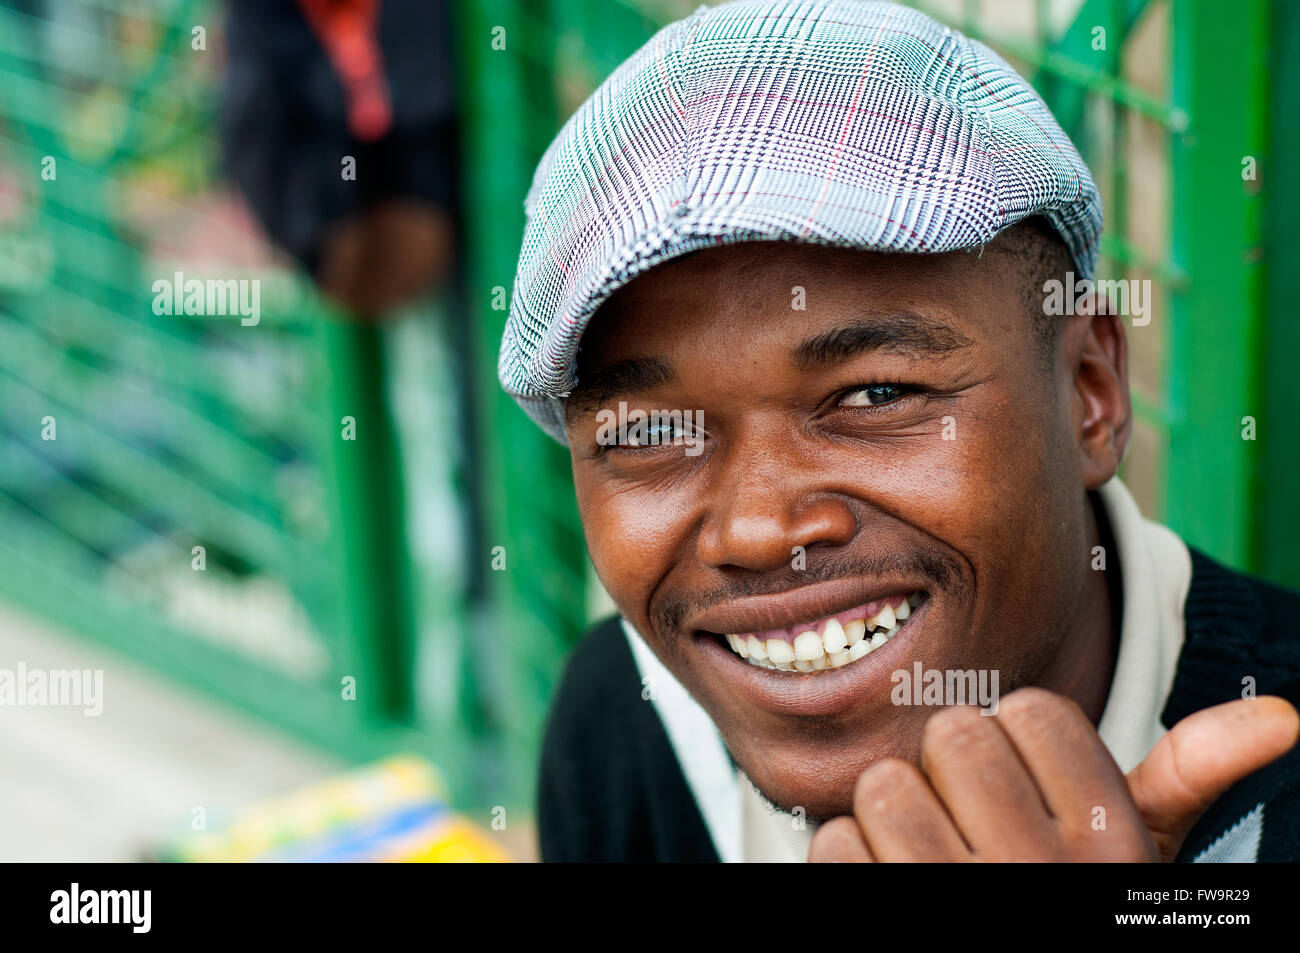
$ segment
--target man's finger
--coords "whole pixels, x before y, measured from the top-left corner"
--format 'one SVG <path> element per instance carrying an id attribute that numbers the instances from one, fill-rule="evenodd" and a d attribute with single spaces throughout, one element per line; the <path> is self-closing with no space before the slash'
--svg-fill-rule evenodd
<path id="1" fill-rule="evenodd" d="M 868 849 L 879 862 L 961 861 L 969 859 L 969 850 L 925 776 L 914 764 L 889 757 L 873 765 L 860 776 L 854 793 L 854 816 Z"/>
<path id="2" fill-rule="evenodd" d="M 1131 793 L 1166 861 L 1174 859 L 1185 837 L 1205 809 L 1238 780 L 1272 762 L 1292 748 L 1300 735 L 1300 717 L 1295 708 L 1283 699 L 1271 695 L 1236 701 L 1199 711 L 1180 721 L 1156 744 L 1145 760 L 1126 776 Z"/>
<path id="3" fill-rule="evenodd" d="M 1038 688 L 1022 688 L 1002 699 L 996 717 L 1023 760 L 1054 817 L 1059 833 L 1071 845 L 1084 847 L 1092 859 L 1151 859 L 1152 843 L 1143 836 L 1140 846 L 1132 839 L 1147 829 L 1134 804 L 1126 779 L 1082 709 L 1070 699 Z M 1099 827 L 1094 824 L 1099 809 L 1108 822 Z"/>
<path id="4" fill-rule="evenodd" d="M 948 707 L 930 718 L 925 727 L 922 746 L 922 767 L 965 842 L 982 860 L 1047 859 L 1055 845 L 1054 827 L 1041 795 L 1016 750 L 995 718 L 987 717 L 971 707 Z"/>
<path id="5" fill-rule="evenodd" d="M 809 863 L 860 863 L 875 862 L 854 819 L 849 817 L 836 817 L 822 824 L 816 833 L 811 843 L 808 858 Z"/>

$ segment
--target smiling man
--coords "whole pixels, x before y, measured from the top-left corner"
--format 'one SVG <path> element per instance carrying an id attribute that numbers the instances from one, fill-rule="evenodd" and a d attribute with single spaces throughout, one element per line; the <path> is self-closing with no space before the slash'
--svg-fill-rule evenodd
<path id="1" fill-rule="evenodd" d="M 1101 205 L 1087 168 L 1034 91 L 991 51 L 913 11 L 886 3 L 835 2 L 726 3 L 666 28 L 614 73 L 566 125 L 538 168 L 500 366 L 503 383 L 542 427 L 568 445 L 591 560 L 622 616 L 596 628 L 575 651 L 554 704 L 543 754 L 539 815 L 544 860 L 1300 859 L 1300 767 L 1293 752 L 1299 719 L 1289 703 L 1300 669 L 1293 624 L 1300 598 L 1222 568 L 1142 516 L 1116 474 L 1131 435 L 1124 321 L 1095 295 L 1081 295 L 1070 317 L 1048 315 L 1047 288 L 1092 277 L 1101 225 Z"/>

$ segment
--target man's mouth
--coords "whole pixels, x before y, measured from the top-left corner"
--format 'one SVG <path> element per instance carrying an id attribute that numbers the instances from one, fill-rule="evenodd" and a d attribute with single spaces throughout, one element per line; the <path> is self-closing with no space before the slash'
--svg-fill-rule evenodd
<path id="1" fill-rule="evenodd" d="M 727 634 L 721 636 L 731 650 L 754 666 L 776 671 L 811 673 L 844 667 L 864 657 L 897 635 L 911 615 L 911 611 L 924 601 L 925 594 L 919 591 L 885 597 L 847 611 L 780 630 Z"/>

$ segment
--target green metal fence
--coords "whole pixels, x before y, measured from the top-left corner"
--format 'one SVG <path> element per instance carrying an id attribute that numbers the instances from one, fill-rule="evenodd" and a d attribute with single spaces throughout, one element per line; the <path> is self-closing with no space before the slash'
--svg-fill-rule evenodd
<path id="1" fill-rule="evenodd" d="M 463 798 L 476 796 L 484 767 L 467 755 L 478 723 L 421 717 L 414 676 L 425 645 L 411 590 L 439 593 L 438 613 L 466 643 L 471 639 L 469 598 L 442 580 L 412 578 L 387 335 L 335 321 L 301 277 L 265 253 L 248 255 L 258 236 L 217 181 L 215 119 L 221 36 L 218 4 L 86 1 L 8 4 L 0 17 L 0 593 L 352 758 L 411 748 L 434 756 Z M 172 314 L 156 283 L 219 280 L 259 288 L 260 315 Z M 453 680 L 452 696 L 473 689 Z M 453 696 L 444 713 L 466 708 Z M 452 534 L 446 546 L 468 548 Z"/>
<path id="2" fill-rule="evenodd" d="M 527 804 L 546 705 L 565 653 L 589 621 L 589 574 L 565 456 L 496 387 L 495 364 L 523 223 L 522 199 L 541 151 L 585 94 L 664 22 L 692 12 L 696 0 L 465 0 L 457 5 L 465 138 L 465 300 L 452 297 L 384 332 L 336 322 L 301 277 L 269 257 L 242 255 L 251 234 L 223 193 L 215 165 L 215 85 L 219 75 L 220 5 L 152 0 L 14 0 L 0 7 L 0 594 L 352 758 L 412 748 L 434 758 L 463 804 Z M 1287 315 L 1295 190 L 1273 163 L 1293 144 L 1300 17 L 1288 4 L 1241 0 L 1229 12 L 1211 0 L 1096 0 L 919 5 L 986 40 L 1032 77 L 1081 146 L 1106 194 L 1105 276 L 1150 277 L 1160 295 L 1150 327 L 1133 328 L 1140 437 L 1125 470 L 1149 510 L 1217 557 L 1298 586 L 1297 500 L 1284 481 L 1297 458 L 1286 428 L 1300 406 L 1289 364 L 1300 355 L 1297 326 Z M 260 280 L 262 320 L 154 313 L 155 280 L 185 277 Z M 477 439 L 462 441 L 456 427 L 472 411 Z M 1256 418 L 1257 440 L 1242 440 L 1243 417 Z M 467 366 L 468 396 L 447 383 Z M 1257 160 L 1258 178 L 1242 179 L 1244 157 Z M 204 27 L 207 49 L 195 50 L 195 28 Z"/>

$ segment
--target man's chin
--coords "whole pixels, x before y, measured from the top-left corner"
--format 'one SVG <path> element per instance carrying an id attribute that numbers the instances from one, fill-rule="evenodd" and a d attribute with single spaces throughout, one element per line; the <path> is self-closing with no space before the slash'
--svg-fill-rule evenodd
<path id="1" fill-rule="evenodd" d="M 781 778 L 775 781 L 769 780 L 761 781 L 749 777 L 759 794 L 772 805 L 789 814 L 800 816 L 813 823 L 837 816 L 852 814 L 852 797 L 857 775 L 851 780 L 839 779 L 831 783 L 811 784 L 802 779 Z"/>
<path id="2" fill-rule="evenodd" d="M 898 745 L 887 739 L 863 739 L 852 745 L 853 756 L 843 752 L 819 750 L 772 754 L 757 750 L 743 750 L 753 745 L 752 738 L 738 750 L 732 746 L 733 755 L 740 769 L 764 798 L 785 812 L 800 815 L 814 821 L 852 813 L 854 793 L 859 776 L 871 765 L 887 758 L 897 758 L 917 762 L 916 749 Z"/>

